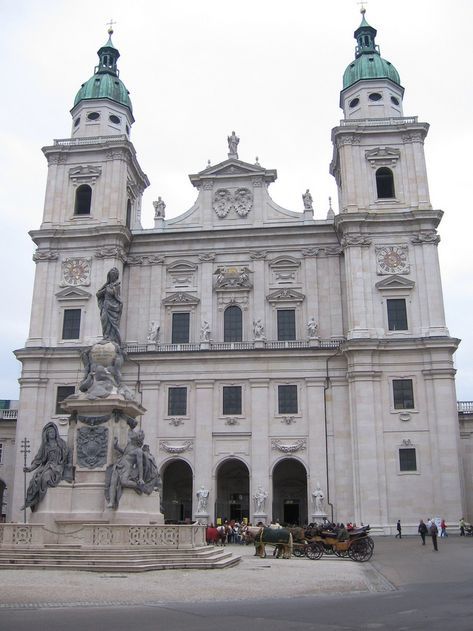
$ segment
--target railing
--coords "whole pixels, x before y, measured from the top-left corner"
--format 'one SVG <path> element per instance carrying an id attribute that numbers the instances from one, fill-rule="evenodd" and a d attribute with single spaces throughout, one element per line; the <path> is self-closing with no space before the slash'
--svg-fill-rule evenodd
<path id="1" fill-rule="evenodd" d="M 457 409 L 459 413 L 473 413 L 473 401 L 458 401 L 457 404 Z"/>
<path id="2" fill-rule="evenodd" d="M 398 125 L 403 125 L 416 124 L 418 121 L 418 117 L 417 116 L 413 117 L 400 117 L 398 118 L 394 117 L 374 119 L 356 119 L 340 120 L 340 127 L 355 126 L 361 124 L 365 126 L 369 126 Z"/>
<path id="3" fill-rule="evenodd" d="M 16 409 L 8 409 L 4 410 L 0 410 L 0 419 L 7 420 L 16 420 L 18 416 L 18 410 Z"/>
<path id="4" fill-rule="evenodd" d="M 130 343 L 125 346 L 128 353 L 163 352 L 179 352 L 198 351 L 202 350 L 209 351 L 240 351 L 257 349 L 262 350 L 307 349 L 309 348 L 314 349 L 320 348 L 325 349 L 337 349 L 344 340 L 344 337 L 339 339 L 323 340 L 314 340 L 308 341 L 304 340 L 276 341 L 261 340 L 257 342 L 253 341 L 231 342 L 207 342 L 178 344 L 164 343 Z"/>
<path id="5" fill-rule="evenodd" d="M 54 140 L 54 146 L 75 146 L 96 144 L 105 143 L 109 144 L 112 143 L 120 143 L 127 140 L 127 136 L 123 134 L 119 135 L 107 136 L 96 136 L 76 138 L 60 139 Z"/>

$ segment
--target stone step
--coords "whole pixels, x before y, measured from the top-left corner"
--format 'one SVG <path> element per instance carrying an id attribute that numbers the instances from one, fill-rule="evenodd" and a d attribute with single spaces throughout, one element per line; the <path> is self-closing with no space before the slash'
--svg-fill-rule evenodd
<path id="1" fill-rule="evenodd" d="M 46 550 L 42 548 L 6 548 L 0 549 L 0 559 L 14 556 L 17 558 L 40 557 L 49 558 L 95 558 L 99 557 L 104 558 L 108 557 L 137 558 L 141 558 L 148 557 L 153 558 L 163 556 L 185 557 L 192 556 L 207 557 L 217 554 L 223 553 L 224 549 L 218 550 L 210 548 L 178 549 L 164 549 L 160 548 L 156 549 L 105 549 L 101 548 L 77 550 L 62 549 Z"/>

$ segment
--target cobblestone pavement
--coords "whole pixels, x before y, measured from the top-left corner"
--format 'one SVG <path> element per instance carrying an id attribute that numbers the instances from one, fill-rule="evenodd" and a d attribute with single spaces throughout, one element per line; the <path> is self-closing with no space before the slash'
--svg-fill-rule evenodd
<path id="1" fill-rule="evenodd" d="M 339 592 L 380 592 L 394 589 L 391 583 L 370 563 L 356 563 L 348 559 L 326 557 L 314 561 L 306 558 L 276 559 L 269 556 L 265 559 L 255 558 L 253 546 L 228 546 L 237 555 L 241 555 L 242 559 L 238 566 L 220 570 L 167 570 L 139 573 L 109 573 L 77 572 L 62 570 L 0 570 L 0 607 L 53 607 L 73 605 L 84 606 L 127 606 L 135 604 L 181 602 L 194 602 L 294 597 Z"/>

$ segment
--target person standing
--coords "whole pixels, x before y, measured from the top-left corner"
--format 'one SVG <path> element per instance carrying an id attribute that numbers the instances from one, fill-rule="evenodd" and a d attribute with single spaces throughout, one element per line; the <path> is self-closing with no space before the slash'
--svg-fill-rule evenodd
<path id="1" fill-rule="evenodd" d="M 465 522 L 463 517 L 459 520 L 460 536 L 465 536 Z"/>
<path id="2" fill-rule="evenodd" d="M 448 535 L 447 530 L 446 532 L 447 526 L 444 518 L 443 520 L 442 518 L 440 526 L 441 530 L 440 537 L 443 538 L 448 537 Z"/>
<path id="3" fill-rule="evenodd" d="M 421 537 L 422 541 L 422 545 L 425 545 L 425 538 L 428 531 L 428 529 L 426 525 L 423 520 L 424 519 L 421 519 L 418 527 L 418 531 Z"/>
<path id="4" fill-rule="evenodd" d="M 402 532 L 401 521 L 398 519 L 396 527 L 397 531 L 395 538 L 399 537 L 401 540 L 402 536 Z"/>
<path id="5" fill-rule="evenodd" d="M 438 528 L 435 522 L 432 519 L 432 523 L 430 527 L 430 533 L 432 540 L 434 551 L 438 551 L 437 542 Z"/>

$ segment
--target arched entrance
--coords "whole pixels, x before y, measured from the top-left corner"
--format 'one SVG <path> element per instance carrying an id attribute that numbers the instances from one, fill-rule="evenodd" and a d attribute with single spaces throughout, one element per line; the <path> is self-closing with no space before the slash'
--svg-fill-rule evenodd
<path id="1" fill-rule="evenodd" d="M 0 523 L 5 522 L 6 520 L 6 499 L 5 495 L 6 485 L 3 480 L 0 479 Z"/>
<path id="2" fill-rule="evenodd" d="M 165 522 L 184 522 L 192 520 L 192 499 L 193 477 L 192 470 L 189 464 L 183 460 L 176 460 L 167 464 L 161 474 L 163 486 L 161 501 Z"/>
<path id="3" fill-rule="evenodd" d="M 279 519 L 279 521 L 288 524 L 304 525 L 308 523 L 307 490 L 307 472 L 303 464 L 294 459 L 283 459 L 276 464 L 273 470 L 273 501 L 272 512 L 273 520 Z"/>
<path id="4" fill-rule="evenodd" d="M 217 484 L 216 483 L 217 492 L 215 506 L 215 516 L 217 521 L 219 517 L 223 521 L 224 519 L 242 521 L 244 518 L 249 519 L 249 472 L 247 466 L 239 460 L 235 459 L 229 459 L 219 465 L 216 476 Z"/>

